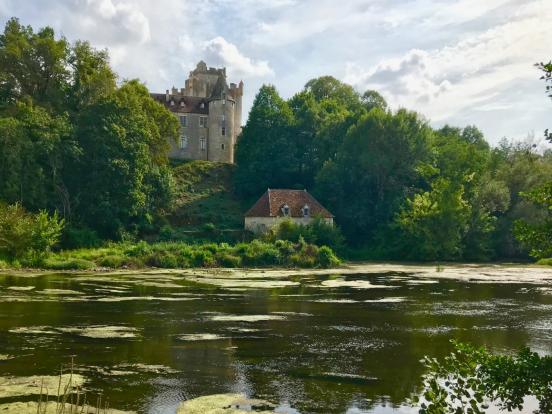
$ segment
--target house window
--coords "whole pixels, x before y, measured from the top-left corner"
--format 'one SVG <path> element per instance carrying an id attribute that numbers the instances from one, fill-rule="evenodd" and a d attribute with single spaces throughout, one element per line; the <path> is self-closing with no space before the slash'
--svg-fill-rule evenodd
<path id="1" fill-rule="evenodd" d="M 289 216 L 290 210 L 289 206 L 286 203 L 282 208 L 282 212 L 285 217 Z"/>
<path id="2" fill-rule="evenodd" d="M 184 135 L 182 135 L 180 136 L 179 147 L 180 149 L 184 149 L 187 148 L 188 144 L 188 137 Z"/>
<path id="3" fill-rule="evenodd" d="M 207 126 L 207 117 L 205 116 L 200 116 L 199 119 L 199 126 L 203 128 L 206 128 Z"/>
<path id="4" fill-rule="evenodd" d="M 207 150 L 206 149 L 206 140 L 203 136 L 201 139 L 200 137 L 200 149 L 203 151 Z"/>
<path id="5" fill-rule="evenodd" d="M 223 126 L 221 129 L 221 135 L 224 136 L 226 135 L 226 128 Z"/>
<path id="6" fill-rule="evenodd" d="M 308 217 L 310 214 L 310 209 L 308 205 L 305 205 L 302 210 L 303 210 L 303 215 L 304 217 Z"/>
<path id="7" fill-rule="evenodd" d="M 182 127 L 186 127 L 187 125 L 187 117 L 185 116 L 181 116 L 179 117 L 180 119 L 180 123 Z"/>

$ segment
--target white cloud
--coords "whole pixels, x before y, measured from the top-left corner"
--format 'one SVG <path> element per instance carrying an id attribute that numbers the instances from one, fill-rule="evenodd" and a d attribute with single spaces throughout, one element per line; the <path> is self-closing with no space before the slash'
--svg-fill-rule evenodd
<path id="1" fill-rule="evenodd" d="M 275 74 L 266 61 L 261 60 L 257 61 L 243 55 L 234 44 L 229 42 L 220 36 L 218 36 L 204 43 L 203 48 L 203 53 L 206 60 L 215 64 L 226 66 L 231 76 L 242 76 L 261 77 Z"/>
<path id="2" fill-rule="evenodd" d="M 480 111 L 504 110 L 506 104 L 502 103 L 498 106 L 492 102 L 503 90 L 524 80 L 533 79 L 537 82 L 538 74 L 532 65 L 536 61 L 546 59 L 552 52 L 549 41 L 552 37 L 552 26 L 544 22 L 552 20 L 552 7 L 545 7 L 544 2 L 534 2 L 519 9 L 515 17 L 508 22 L 477 34 L 468 36 L 453 45 L 427 51 L 414 49 L 397 58 L 386 59 L 365 71 L 359 64 L 349 63 L 346 70 L 345 81 L 351 82 L 360 89 L 379 89 L 395 107 L 402 106 L 418 110 L 436 121 L 445 121 L 454 118 L 455 114 L 468 108 L 477 109 L 481 105 Z"/>
<path id="3" fill-rule="evenodd" d="M 151 36 L 149 21 L 139 8 L 135 3 L 119 2 L 113 2 L 113 0 L 86 0 L 87 9 L 91 14 L 96 14 L 99 19 L 96 29 L 105 34 L 113 34 L 112 39 L 119 43 L 124 42 L 133 41 L 142 44 L 150 40 Z"/>

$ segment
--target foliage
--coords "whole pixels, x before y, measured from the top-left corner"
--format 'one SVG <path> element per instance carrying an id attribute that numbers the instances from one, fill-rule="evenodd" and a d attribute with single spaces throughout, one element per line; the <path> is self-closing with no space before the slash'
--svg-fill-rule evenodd
<path id="1" fill-rule="evenodd" d="M 546 63 L 541 62 L 535 65 L 544 73 L 541 77 L 546 83 L 545 89 L 548 96 L 552 98 L 552 61 Z M 548 128 L 545 132 L 545 137 L 552 143 L 552 133 Z"/>
<path id="2" fill-rule="evenodd" d="M 222 243 L 188 244 L 181 242 L 165 242 L 148 244 L 144 242 L 134 243 L 112 243 L 100 248 L 94 248 L 62 251 L 57 253 L 53 253 L 40 265 L 46 268 L 59 270 L 76 269 L 87 269 L 95 267 L 107 267 L 114 268 L 151 266 L 161 268 L 218 267 L 238 267 L 242 266 L 257 267 L 283 266 L 290 267 L 329 267 L 339 265 L 340 261 L 331 248 L 324 246 L 320 248 L 301 239 L 296 243 L 280 240 L 270 242 L 255 240 L 250 243 L 240 243 L 233 245 Z"/>
<path id="3" fill-rule="evenodd" d="M 30 214 L 19 204 L 7 205 L 0 203 L 0 255 L 11 260 L 15 259 L 18 260 L 24 259 L 30 263 L 40 263 L 48 253 L 52 247 L 56 245 L 59 240 L 64 224 L 64 220 L 58 218 L 57 213 L 50 216 L 44 211 L 34 214 Z"/>
<path id="4" fill-rule="evenodd" d="M 57 39 L 53 30 L 48 27 L 35 31 L 29 26 L 22 26 L 16 18 L 8 21 L 0 38 L 0 198 L 9 203 L 17 202 L 31 211 L 56 211 L 72 225 L 92 228 L 103 237 L 116 237 L 127 229 L 143 228 L 171 202 L 173 183 L 167 164 L 168 138 L 176 138 L 178 131 L 178 122 L 170 112 L 151 98 L 146 88 L 137 81 L 128 81 L 117 87 L 116 76 L 110 67 L 107 52 L 94 50 L 88 43 L 79 41 L 72 45 L 64 38 Z"/>
<path id="5" fill-rule="evenodd" d="M 531 191 L 527 193 L 522 193 L 523 197 L 541 207 L 541 212 L 542 218 L 536 222 L 531 223 L 523 220 L 518 220 L 515 224 L 514 232 L 519 241 L 529 248 L 531 256 L 540 259 L 547 258 L 552 256 L 552 181 L 535 188 Z"/>
<path id="6" fill-rule="evenodd" d="M 414 396 L 413 403 L 420 406 L 419 413 L 484 413 L 491 402 L 508 411 L 523 409 L 524 397 L 533 395 L 539 402 L 539 412 L 548 413 L 552 407 L 552 357 L 546 356 L 542 357 L 526 348 L 522 349 L 515 355 L 496 355 L 483 348 L 479 348 L 464 344 L 453 342 L 456 349 L 442 360 L 425 356 L 423 362 L 428 372 L 423 376 L 423 390 L 420 397 Z"/>
<path id="7" fill-rule="evenodd" d="M 410 189 L 420 180 L 419 166 L 429 157 L 430 151 L 429 147 L 432 131 L 415 113 L 401 110 L 395 115 L 375 109 L 360 118 L 356 124 L 349 129 L 343 143 L 338 150 L 335 160 L 326 162 L 317 177 L 316 193 L 329 209 L 337 217 L 349 242 L 356 244 L 373 242 L 378 232 L 382 230 L 390 223 Z"/>
<path id="8" fill-rule="evenodd" d="M 283 221 L 269 231 L 265 236 L 269 241 L 286 240 L 296 243 L 302 238 L 307 242 L 321 246 L 328 246 L 338 252 L 344 250 L 344 238 L 339 228 L 333 225 L 326 223 L 322 217 L 314 217 L 312 221 L 306 225 L 297 224 L 288 219 Z"/>

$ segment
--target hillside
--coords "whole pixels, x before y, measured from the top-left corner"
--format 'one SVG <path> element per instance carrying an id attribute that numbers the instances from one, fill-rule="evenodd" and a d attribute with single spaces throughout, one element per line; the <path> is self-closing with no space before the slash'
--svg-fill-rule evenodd
<path id="1" fill-rule="evenodd" d="M 186 230 L 199 230 L 209 223 L 214 224 L 217 229 L 243 229 L 243 214 L 248 206 L 243 206 L 233 193 L 232 184 L 233 165 L 197 160 L 180 163 L 174 166 L 173 172 L 177 183 L 177 196 L 174 208 L 167 218 L 170 224 L 174 227 L 182 228 Z"/>

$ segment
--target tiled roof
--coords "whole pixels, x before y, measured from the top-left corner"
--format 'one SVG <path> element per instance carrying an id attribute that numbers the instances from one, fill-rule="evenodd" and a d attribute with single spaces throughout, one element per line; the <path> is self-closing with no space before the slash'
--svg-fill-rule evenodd
<path id="1" fill-rule="evenodd" d="M 153 99 L 166 106 L 166 108 L 173 112 L 182 113 L 187 113 L 208 114 L 208 102 L 206 98 L 187 96 L 180 96 L 170 95 L 169 103 L 166 100 L 166 94 L 152 93 L 151 95 Z M 170 105 L 171 100 L 174 101 L 174 105 Z M 204 103 L 203 108 L 201 108 L 201 103 Z M 184 102 L 184 106 L 181 105 L 181 102 Z"/>
<path id="2" fill-rule="evenodd" d="M 290 213 L 289 216 L 294 217 L 303 217 L 303 213 L 302 209 L 306 204 L 309 208 L 309 216 L 320 216 L 324 218 L 331 218 L 334 216 L 326 209 L 311 195 L 305 190 L 273 189 L 268 189 L 251 208 L 245 214 L 246 217 L 279 217 L 284 216 L 282 209 L 284 205 L 288 205 Z"/>

